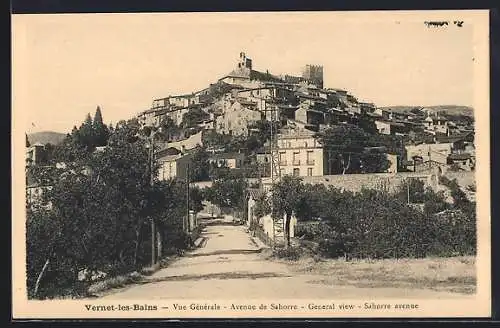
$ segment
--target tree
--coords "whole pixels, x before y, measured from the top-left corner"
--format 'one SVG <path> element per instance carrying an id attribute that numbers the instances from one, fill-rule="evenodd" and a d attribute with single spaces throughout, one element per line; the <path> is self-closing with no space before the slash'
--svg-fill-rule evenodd
<path id="1" fill-rule="evenodd" d="M 300 178 L 286 175 L 276 184 L 271 189 L 273 209 L 272 217 L 276 219 L 284 217 L 284 221 L 285 247 L 290 247 L 290 223 L 293 212 L 296 212 L 301 201 L 303 185 Z"/>
<path id="2" fill-rule="evenodd" d="M 31 145 L 28 138 L 28 136 L 25 132 L 26 144 L 26 148 L 30 147 Z"/>
<path id="3" fill-rule="evenodd" d="M 199 147 L 195 151 L 193 155 L 192 160 L 189 167 L 190 173 L 190 180 L 194 182 L 201 181 L 205 181 L 209 180 L 209 176 L 210 170 L 208 160 L 209 157 L 207 153 L 204 148 Z"/>
<path id="4" fill-rule="evenodd" d="M 334 126 L 322 132 L 317 134 L 319 141 L 324 145 L 325 153 L 327 157 L 327 169 L 329 174 L 366 173 L 384 172 L 389 166 L 389 162 L 386 155 L 387 152 L 394 153 L 394 145 L 382 137 L 378 134 L 371 134 L 358 126 L 349 124 L 343 124 Z M 366 130 L 371 130 L 367 126 Z M 371 149 L 375 147 L 379 149 Z"/>
<path id="5" fill-rule="evenodd" d="M 137 129 L 135 120 L 118 124 L 111 139 L 113 145 L 102 152 L 90 153 L 84 158 L 74 163 L 69 163 L 66 169 L 55 169 L 33 172 L 39 181 L 51 185 L 52 189 L 44 193 L 53 206 L 51 210 L 30 213 L 27 229 L 29 248 L 28 269 L 29 286 L 31 293 L 41 285 L 60 284 L 73 287 L 77 286 L 77 273 L 85 268 L 91 272 L 100 271 L 112 274 L 134 270 L 148 262 L 150 258 L 151 243 L 149 218 L 155 218 L 161 223 L 159 232 L 173 238 L 182 234 L 182 218 L 186 211 L 185 187 L 160 181 L 150 185 L 150 174 L 156 175 L 156 166 L 151 173 L 148 161 L 148 152 L 142 141 L 129 142 L 131 136 L 135 136 Z M 190 206 L 197 211 L 201 206 L 199 193 L 195 190 Z M 75 132 L 74 136 L 67 136 L 68 145 L 80 134 Z M 43 170 L 35 167 L 29 170 Z"/>
<path id="6" fill-rule="evenodd" d="M 215 180 L 210 188 L 207 188 L 205 192 L 205 196 L 207 200 L 223 209 L 231 209 L 236 212 L 242 212 L 244 208 L 246 200 L 245 196 L 247 187 L 247 181 L 241 178 L 237 178 L 235 179 L 230 177 L 228 178 L 223 178 Z"/>
<path id="7" fill-rule="evenodd" d="M 195 108 L 191 108 L 188 112 L 183 115 L 182 122 L 182 127 L 187 128 L 196 126 L 199 123 L 205 119 L 206 119 L 210 116 L 209 115 L 201 109 L 196 107 Z"/>
<path id="8" fill-rule="evenodd" d="M 328 172 L 331 174 L 342 174 L 360 172 L 360 154 L 364 151 L 365 147 L 369 146 L 370 137 L 364 130 L 353 125 L 337 125 L 318 134 L 318 138 L 323 145 L 328 158 Z"/>
<path id="9" fill-rule="evenodd" d="M 360 154 L 359 159 L 360 163 L 359 168 L 360 172 L 365 173 L 373 173 L 382 172 L 386 171 L 389 167 L 390 163 L 385 152 L 376 149 L 372 151 L 366 151 Z"/>
<path id="10" fill-rule="evenodd" d="M 175 123 L 170 117 L 166 117 L 160 124 L 165 132 L 165 140 L 171 140 L 172 138 L 180 136 L 182 129 L 177 125 Z"/>
<path id="11" fill-rule="evenodd" d="M 94 135 L 94 141 L 93 139 L 94 146 L 106 146 L 108 141 L 109 135 L 109 130 L 107 126 L 103 123 L 102 112 L 101 114 L 101 109 L 98 105 L 96 111 L 92 124 Z"/>
<path id="12" fill-rule="evenodd" d="M 89 152 L 91 152 L 95 147 L 95 135 L 92 118 L 91 118 L 90 114 L 87 114 L 87 116 L 85 120 L 78 130 L 79 134 L 79 143 Z"/>
<path id="13" fill-rule="evenodd" d="M 369 117 L 365 115 L 364 115 L 360 117 L 357 123 L 357 125 L 367 133 L 370 134 L 374 134 L 372 135 L 378 134 L 378 130 L 374 121 L 374 120 Z"/>
<path id="14" fill-rule="evenodd" d="M 84 160 L 89 154 L 86 148 L 82 145 L 79 131 L 75 126 L 71 133 L 66 136 L 61 143 L 55 146 L 53 153 L 53 160 L 56 162 L 72 162 Z"/>

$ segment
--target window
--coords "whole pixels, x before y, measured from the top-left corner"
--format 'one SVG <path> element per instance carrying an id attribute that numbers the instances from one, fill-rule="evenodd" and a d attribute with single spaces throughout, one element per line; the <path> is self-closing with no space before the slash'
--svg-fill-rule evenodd
<path id="1" fill-rule="evenodd" d="M 314 165 L 315 161 L 314 163 L 313 155 L 313 151 L 307 151 L 307 165 Z"/>
<path id="2" fill-rule="evenodd" d="M 300 174 L 300 169 L 298 168 L 294 168 L 293 171 L 293 176 L 299 176 Z"/>
<path id="3" fill-rule="evenodd" d="M 312 168 L 308 168 L 307 170 L 307 174 L 308 176 L 312 176 L 312 173 L 313 169 Z"/>
<path id="4" fill-rule="evenodd" d="M 296 165 L 300 165 L 300 153 L 298 152 L 293 152 L 293 164 Z"/>
<path id="5" fill-rule="evenodd" d="M 286 153 L 282 152 L 284 153 L 280 153 L 279 155 L 279 159 L 280 165 L 287 165 L 286 160 Z"/>
<path id="6" fill-rule="evenodd" d="M 308 147 L 308 143 L 306 141 L 304 144 L 305 149 L 306 148 Z"/>

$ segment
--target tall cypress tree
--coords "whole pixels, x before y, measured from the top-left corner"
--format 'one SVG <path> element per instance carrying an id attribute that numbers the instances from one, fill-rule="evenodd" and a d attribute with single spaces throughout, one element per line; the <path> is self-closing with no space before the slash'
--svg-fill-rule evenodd
<path id="1" fill-rule="evenodd" d="M 94 141 L 95 142 L 95 146 L 105 146 L 107 143 L 109 135 L 109 131 L 107 127 L 103 122 L 102 114 L 100 106 L 97 106 L 93 122 L 93 129 L 95 138 Z"/>
<path id="2" fill-rule="evenodd" d="M 88 113 L 86 118 L 82 125 L 80 126 L 79 131 L 79 135 L 81 144 L 89 151 L 91 151 L 95 146 L 95 136 L 92 119 L 90 115 L 90 113 Z"/>

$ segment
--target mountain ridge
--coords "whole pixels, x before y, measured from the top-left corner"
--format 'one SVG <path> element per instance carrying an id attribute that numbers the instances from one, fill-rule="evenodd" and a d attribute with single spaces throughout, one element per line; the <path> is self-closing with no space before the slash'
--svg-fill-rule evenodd
<path id="1" fill-rule="evenodd" d="M 42 132 L 37 132 L 29 134 L 28 135 L 28 139 L 30 143 L 31 144 L 40 143 L 45 145 L 45 144 L 49 143 L 53 145 L 57 145 L 61 143 L 66 136 L 66 135 L 67 134 L 53 131 L 40 131 Z"/>

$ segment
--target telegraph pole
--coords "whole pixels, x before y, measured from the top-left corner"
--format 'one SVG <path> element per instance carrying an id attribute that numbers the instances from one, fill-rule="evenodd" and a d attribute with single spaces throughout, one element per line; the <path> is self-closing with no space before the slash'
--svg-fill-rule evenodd
<path id="1" fill-rule="evenodd" d="M 187 163 L 186 166 L 186 210 L 187 216 L 185 228 L 187 233 L 191 232 L 190 231 L 190 192 L 189 188 L 190 174 L 190 170 L 189 163 Z"/>
<path id="2" fill-rule="evenodd" d="M 151 221 L 151 258 L 152 266 L 156 264 L 156 226 L 153 214 L 150 219 Z M 150 148 L 149 153 L 149 158 L 150 180 L 150 186 L 153 187 L 154 183 L 154 169 L 153 171 L 154 163 L 154 134 L 152 133 L 150 137 L 149 144 Z"/>
<path id="3" fill-rule="evenodd" d="M 410 183 L 411 179 L 408 179 L 407 188 L 407 203 L 409 206 L 410 202 Z"/>

